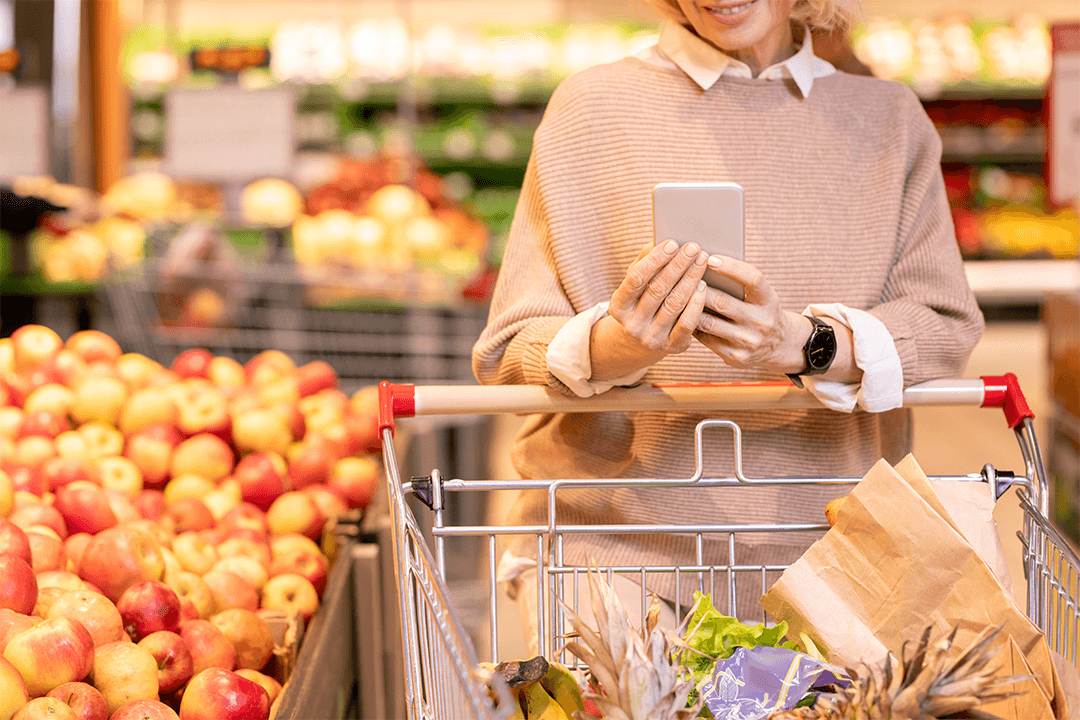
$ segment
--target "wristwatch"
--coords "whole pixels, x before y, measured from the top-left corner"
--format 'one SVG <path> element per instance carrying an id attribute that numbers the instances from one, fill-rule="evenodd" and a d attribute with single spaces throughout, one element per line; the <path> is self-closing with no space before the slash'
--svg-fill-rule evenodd
<path id="1" fill-rule="evenodd" d="M 835 334 L 833 327 L 824 321 L 812 316 L 807 316 L 813 325 L 811 333 L 803 348 L 803 353 L 805 360 L 805 368 L 801 373 L 787 375 L 798 388 L 803 388 L 801 376 L 823 374 L 829 369 L 835 357 L 837 348 Z"/>

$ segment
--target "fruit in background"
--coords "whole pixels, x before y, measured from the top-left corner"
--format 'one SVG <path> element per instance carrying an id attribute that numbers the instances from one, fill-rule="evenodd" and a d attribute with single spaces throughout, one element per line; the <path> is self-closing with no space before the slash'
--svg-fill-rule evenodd
<path id="1" fill-rule="evenodd" d="M 186 296 L 183 304 L 182 317 L 182 324 L 189 327 L 200 328 L 214 327 L 221 323 L 226 314 L 226 302 L 220 293 L 210 287 L 199 287 Z"/>
<path id="2" fill-rule="evenodd" d="M 156 700 L 158 696 L 158 663 L 150 652 L 136 644 L 126 641 L 120 641 L 98 647 L 93 655 L 91 678 L 91 683 L 101 692 L 110 715 L 123 705 L 138 700 Z"/>
<path id="3" fill-rule="evenodd" d="M 36 604 L 38 593 L 37 582 L 31 566 L 22 557 L 8 554 L 0 554 L 0 577 L 3 581 L 0 585 L 0 608 L 9 609 L 21 614 L 30 614 Z"/>
<path id="4" fill-rule="evenodd" d="M 139 700 L 121 706 L 108 720 L 178 720 L 178 716 L 174 710 L 162 702 L 154 700 Z"/>
<path id="5" fill-rule="evenodd" d="M 66 592 L 54 600 L 48 611 L 47 618 L 67 617 L 82 624 L 91 636 L 96 646 L 123 640 L 125 636 L 122 618 L 115 605 L 107 598 L 95 592 L 80 589 Z"/>
<path id="6" fill-rule="evenodd" d="M 177 191 L 172 179 L 163 174 L 150 171 L 142 171 L 122 178 L 113 183 L 101 198 L 102 205 L 113 215 L 126 216 L 136 219 L 158 219 L 166 217 L 173 211 L 177 198 Z"/>
<path id="7" fill-rule="evenodd" d="M 178 394 L 177 403 L 179 414 L 176 424 L 182 435 L 188 437 L 203 433 L 212 433 L 227 442 L 231 439 L 231 420 L 225 395 L 215 385 L 192 383 L 183 385 Z"/>
<path id="8" fill-rule="evenodd" d="M 96 484 L 100 479 L 100 475 L 88 461 L 81 458 L 59 456 L 48 459 L 42 466 L 41 471 L 45 489 L 55 493 L 60 488 L 68 484 L 78 481 L 90 482 Z"/>
<path id="9" fill-rule="evenodd" d="M 346 502 L 336 493 L 329 489 L 328 485 L 320 484 L 305 487 L 303 491 L 313 500 L 323 516 L 329 519 L 338 517 L 348 512 L 349 508 Z"/>
<path id="10" fill-rule="evenodd" d="M 189 680 L 192 674 L 193 664 L 191 652 L 179 634 L 169 631 L 159 631 L 148 635 L 137 643 L 153 655 L 158 665 L 158 684 L 160 693 L 167 693 L 179 689 Z"/>
<path id="11" fill-rule="evenodd" d="M 205 619 L 210 617 L 217 609 L 210 589 L 198 574 L 191 572 L 184 571 L 168 575 L 167 582 L 181 600 L 182 610 L 185 602 L 190 603 L 198 617 Z"/>
<path id="12" fill-rule="evenodd" d="M 283 456 L 287 453 L 289 446 L 293 441 L 293 435 L 288 423 L 280 414 L 268 409 L 257 409 L 242 412 L 233 418 L 232 431 L 234 442 L 241 454 L 249 452 L 273 452 Z"/>
<path id="13" fill-rule="evenodd" d="M 91 452 L 86 438 L 79 430 L 62 433 L 55 438 L 54 443 L 59 457 L 86 460 L 91 459 Z"/>
<path id="14" fill-rule="evenodd" d="M 40 436 L 29 436 L 17 440 L 15 444 L 15 450 L 12 457 L 14 463 L 39 470 L 46 461 L 56 456 L 55 444 L 48 438 Z"/>
<path id="15" fill-rule="evenodd" d="M 232 643 L 236 653 L 236 667 L 258 670 L 265 666 L 272 654 L 274 645 L 273 635 L 268 624 L 253 611 L 239 608 L 232 608 L 219 612 L 210 618 L 210 622 Z"/>
<path id="16" fill-rule="evenodd" d="M 175 532 L 180 533 L 211 529 L 215 524 L 215 519 L 209 508 L 201 500 L 191 497 L 184 497 L 170 504 L 167 509 L 166 514 L 175 523 Z"/>
<path id="17" fill-rule="evenodd" d="M 228 511 L 218 522 L 218 529 L 222 531 L 225 539 L 232 537 L 239 531 L 251 532 L 263 538 L 269 536 L 269 528 L 265 512 L 255 505 L 249 502 L 241 502 L 235 507 Z"/>
<path id="18" fill-rule="evenodd" d="M 65 419 L 69 413 L 71 405 L 74 400 L 74 393 L 70 388 L 58 383 L 50 383 L 40 386 L 33 390 L 24 401 L 23 410 L 28 414 L 43 412 L 48 412 Z"/>
<path id="19" fill-rule="evenodd" d="M 273 703 L 280 693 L 282 689 L 282 685 L 273 678 L 266 675 L 256 670 L 248 668 L 241 668 L 234 671 L 239 675 L 258 684 L 267 692 L 270 702 Z"/>
<path id="20" fill-rule="evenodd" d="M 267 609 L 278 610 L 291 614 L 298 611 L 306 622 L 310 619 L 318 608 L 319 600 L 319 593 L 309 580 L 299 574 L 285 573 L 270 578 L 262 589 L 261 598 L 261 607 Z"/>
<path id="21" fill-rule="evenodd" d="M 219 559 L 210 571 L 219 570 L 231 572 L 241 577 L 257 592 L 261 589 L 268 579 L 268 569 L 255 558 L 243 556 L 236 556 Z"/>
<path id="22" fill-rule="evenodd" d="M 314 539 L 320 537 L 325 520 L 318 508 L 309 496 L 299 491 L 288 491 L 277 498 L 267 512 L 267 521 L 272 535 L 280 535 L 297 533 Z"/>
<path id="23" fill-rule="evenodd" d="M 308 537 L 295 533 L 291 533 L 273 537 L 270 540 L 270 551 L 273 556 L 277 556 L 294 550 L 305 549 L 318 554 L 322 554 L 321 548 L 315 541 Z"/>
<path id="24" fill-rule="evenodd" d="M 133 499 L 133 504 L 141 516 L 146 519 L 152 520 L 156 520 L 164 515 L 167 506 L 164 499 L 164 495 L 162 491 L 155 489 L 144 489 Z"/>
<path id="25" fill-rule="evenodd" d="M 264 539 L 254 540 L 249 538 L 233 537 L 221 541 L 216 547 L 219 558 L 240 557 L 250 557 L 256 560 L 268 569 L 271 561 L 271 552 L 269 547 L 265 544 Z"/>
<path id="26" fill-rule="evenodd" d="M 84 438 L 89 456 L 93 459 L 122 454 L 124 449 L 124 436 L 114 427 L 104 422 L 92 421 L 80 425 L 78 431 Z"/>
<path id="27" fill-rule="evenodd" d="M 65 539 L 65 553 L 68 558 L 74 572 L 77 574 L 80 562 L 87 546 L 93 537 L 87 533 L 74 533 Z"/>
<path id="28" fill-rule="evenodd" d="M 201 433 L 185 440 L 175 447 L 169 468 L 173 478 L 185 474 L 195 474 L 212 481 L 220 480 L 230 474 L 233 469 L 235 460 L 232 449 L 218 436 L 207 433 Z"/>
<path id="29" fill-rule="evenodd" d="M 73 352 L 87 363 L 102 361 L 114 362 L 120 358 L 122 354 L 121 348 L 115 340 L 105 333 L 94 330 L 84 330 L 72 334 L 65 343 L 64 348 Z"/>
<path id="30" fill-rule="evenodd" d="M 67 533 L 66 524 L 56 507 L 42 503 L 38 497 L 33 502 L 22 505 L 17 503 L 8 520 L 26 531 L 33 525 L 44 525 L 54 530 L 62 539 L 66 539 Z M 17 470 L 12 477 L 18 477 Z"/>
<path id="31" fill-rule="evenodd" d="M 232 671 L 236 664 L 236 651 L 232 644 L 218 628 L 207 620 L 193 620 L 182 622 L 179 632 L 191 652 L 193 660 L 193 675 L 197 675 L 210 667 Z"/>
<path id="32" fill-rule="evenodd" d="M 84 589 L 83 581 L 74 573 L 64 570 L 57 570 L 55 571 L 48 571 L 36 574 L 39 591 L 47 587 L 57 587 L 67 591 L 72 591 Z"/>
<path id="33" fill-rule="evenodd" d="M 95 650 L 92 638 L 86 629 L 78 622 L 65 617 L 44 620 L 9 639 L 3 654 L 20 673 L 26 683 L 28 694 L 33 697 L 38 697 L 65 683 L 82 680 L 90 672 L 94 662 Z"/>
<path id="34" fill-rule="evenodd" d="M 126 385 L 117 378 L 101 376 L 88 376 L 74 388 L 75 395 L 71 408 L 71 415 L 76 422 L 85 423 L 95 421 L 116 426 L 122 408 L 127 400 L 128 391 Z"/>
<path id="35" fill-rule="evenodd" d="M 70 682 L 59 686 L 50 691 L 46 696 L 60 701 L 69 707 L 77 720 L 109 720 L 106 705 L 104 699 L 96 688 L 84 682 Z"/>
<path id="36" fill-rule="evenodd" d="M 144 484 L 156 487 L 167 481 L 170 476 L 170 466 L 175 447 L 181 442 L 181 436 L 173 426 L 157 425 L 147 428 L 131 436 L 128 440 L 124 455 L 138 467 L 142 475 Z"/>
<path id="37" fill-rule="evenodd" d="M 37 436 L 53 439 L 62 433 L 72 429 L 67 417 L 55 413 L 49 410 L 28 411 L 24 409 L 24 414 L 19 431 L 18 438 Z"/>
<path id="38" fill-rule="evenodd" d="M 119 429 L 124 435 L 129 436 L 154 425 L 176 425 L 179 416 L 179 412 L 171 394 L 162 387 L 145 387 L 133 391 L 122 408 L 119 417 Z"/>
<path id="39" fill-rule="evenodd" d="M 284 492 L 283 478 L 287 471 L 286 463 L 280 455 L 267 452 L 256 452 L 244 456 L 236 466 L 233 475 L 240 484 L 242 500 L 255 506 L 264 511 L 269 508 L 273 501 Z"/>
<path id="40" fill-rule="evenodd" d="M 17 612 L 7 608 L 0 608 L 0 656 L 2 656 L 3 652 L 11 638 L 20 633 L 32 627 L 43 619 L 42 618 Z"/>
<path id="41" fill-rule="evenodd" d="M 127 458 L 118 456 L 109 456 L 98 460 L 99 477 L 102 486 L 106 491 L 113 490 L 133 499 L 139 495 L 143 489 L 143 482 L 142 473 L 134 462 Z"/>
<path id="42" fill-rule="evenodd" d="M 307 397 L 325 389 L 336 388 L 338 384 L 338 377 L 336 372 L 328 363 L 321 361 L 312 361 L 298 368 L 297 373 L 297 384 L 300 397 Z"/>
<path id="43" fill-rule="evenodd" d="M 17 407 L 0 407 L 0 436 L 6 437 L 12 440 L 18 439 L 25 415 L 24 411 Z"/>
<path id="44" fill-rule="evenodd" d="M 257 387 L 277 377 L 291 374 L 297 369 L 294 361 L 284 352 L 277 350 L 264 350 L 256 355 L 243 366 L 248 378 L 249 383 Z"/>
<path id="45" fill-rule="evenodd" d="M 291 446 L 288 455 L 288 472 L 292 488 L 299 490 L 314 485 L 327 483 L 332 469 L 339 458 L 341 449 L 332 444 L 320 433 L 309 433 L 304 440 Z"/>
<path id="46" fill-rule="evenodd" d="M 167 507 L 184 498 L 198 498 L 204 496 L 218 487 L 213 481 L 201 475 L 188 473 L 176 476 L 171 479 L 163 490 L 163 497 Z"/>
<path id="47" fill-rule="evenodd" d="M 12 509 L 14 501 L 14 484 L 6 472 L 0 469 L 0 519 L 6 518 L 10 513 Z"/>
<path id="48" fill-rule="evenodd" d="M 63 589 L 55 587 L 39 587 L 39 591 L 37 601 L 31 614 L 40 617 L 47 617 L 50 608 L 58 597 L 66 592 Z"/>
<path id="49" fill-rule="evenodd" d="M 240 200 L 240 207 L 243 218 L 250 223 L 275 227 L 288 227 L 302 211 L 303 201 L 301 196 L 294 186 L 284 180 L 273 178 L 256 180 L 243 188 Z"/>
<path id="50" fill-rule="evenodd" d="M 222 356 L 215 356 L 207 366 L 207 377 L 212 383 L 220 388 L 234 390 L 243 386 L 246 382 L 246 376 L 243 366 L 233 358 Z"/>
<path id="51" fill-rule="evenodd" d="M 180 353 L 174 360 L 171 369 L 182 378 L 208 378 L 208 367 L 214 356 L 204 348 L 193 348 Z"/>
<path id="52" fill-rule="evenodd" d="M 380 467 L 378 462 L 368 457 L 346 457 L 336 462 L 331 470 L 328 484 L 331 489 L 345 499 L 351 508 L 365 509 L 374 495 L 379 483 L 380 473 Z"/>
<path id="53" fill-rule="evenodd" d="M 31 324 L 22 326 L 14 331 L 10 336 L 12 344 L 14 369 L 16 373 L 24 374 L 44 364 L 56 356 L 63 346 L 61 339 L 54 331 L 44 326 Z"/>
<path id="54" fill-rule="evenodd" d="M 13 716 L 15 712 L 27 704 L 29 700 L 25 682 L 17 669 L 7 659 L 0 655 L 0 719 L 7 720 Z"/>
<path id="55" fill-rule="evenodd" d="M 133 641 L 138 642 L 146 636 L 159 631 L 176 632 L 180 622 L 180 599 L 174 590 L 161 581 L 146 581 L 133 584 L 125 590 L 116 603 L 116 607 L 123 620 L 124 628 Z"/>
<path id="56" fill-rule="evenodd" d="M 242 577 L 230 571 L 224 570 L 212 570 L 202 577 L 203 582 L 208 586 L 214 599 L 215 606 L 219 612 L 231 608 L 241 608 L 254 611 L 258 608 L 259 600 L 258 592 Z"/>
<path id="57" fill-rule="evenodd" d="M 116 360 L 116 366 L 119 377 L 126 385 L 131 393 L 146 386 L 151 377 L 164 370 L 161 365 L 147 357 L 138 353 L 126 353 Z"/>
<path id="58" fill-rule="evenodd" d="M 56 490 L 55 507 L 63 517 L 69 532 L 95 534 L 117 525 L 118 520 L 110 507 L 104 491 L 100 485 L 84 480 L 77 480 L 64 485 Z"/>
<path id="59" fill-rule="evenodd" d="M 233 672 L 211 667 L 191 679 L 181 701 L 179 716 L 182 720 L 266 720 L 269 715 L 269 697 L 266 691 L 258 684 Z"/>
<path id="60" fill-rule="evenodd" d="M 31 559 L 29 542 L 23 529 L 6 518 L 0 518 L 0 555 L 10 554 L 18 557 L 29 564 Z"/>
<path id="61" fill-rule="evenodd" d="M 104 595 L 115 602 L 127 588 L 139 582 L 151 580 L 160 580 L 164 572 L 164 561 L 157 541 L 142 531 L 127 526 L 118 526 L 101 532 L 89 541 L 79 564 L 79 576 L 101 589 Z"/>
<path id="62" fill-rule="evenodd" d="M 45 491 L 45 483 L 43 474 L 39 469 L 23 465 L 6 465 L 2 468 L 11 480 L 16 493 L 28 493 L 41 498 Z M 17 506 L 9 516 L 9 518 L 17 517 Z"/>
<path id="63" fill-rule="evenodd" d="M 28 529 L 26 534 L 30 544 L 32 561 L 31 566 L 35 574 L 48 571 L 63 569 L 66 565 L 66 559 L 63 542 L 51 528 L 40 526 Z"/>
<path id="64" fill-rule="evenodd" d="M 297 547 L 275 554 L 272 559 L 269 571 L 270 578 L 285 574 L 296 574 L 308 580 L 320 597 L 325 589 L 329 570 L 327 561 L 321 552 L 309 548 Z"/>
<path id="65" fill-rule="evenodd" d="M 408 186 L 403 185 L 389 184 L 378 189 L 369 198 L 366 205 L 367 214 L 381 220 L 388 225 L 392 226 L 416 216 L 430 215 L 430 207 L 425 198 Z"/>
<path id="66" fill-rule="evenodd" d="M 22 707 L 12 716 L 12 720 L 78 720 L 73 710 L 59 699 L 51 697 L 40 697 L 32 700 Z"/>

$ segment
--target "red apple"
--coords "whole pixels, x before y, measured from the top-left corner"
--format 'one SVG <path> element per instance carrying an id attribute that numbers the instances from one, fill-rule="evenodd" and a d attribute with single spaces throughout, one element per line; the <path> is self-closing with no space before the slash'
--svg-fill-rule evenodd
<path id="1" fill-rule="evenodd" d="M 159 490 L 155 489 L 144 489 L 133 499 L 133 504 L 141 517 L 151 520 L 156 520 L 162 516 L 165 512 L 166 506 L 163 493 Z"/>
<path id="2" fill-rule="evenodd" d="M 39 591 L 47 587 L 53 587 L 60 588 L 66 591 L 70 591 L 84 589 L 83 581 L 74 573 L 62 570 L 55 570 L 36 573 L 36 577 L 39 589 Z"/>
<path id="3" fill-rule="evenodd" d="M 24 530 L 6 518 L 0 518 L 0 555 L 6 554 L 15 555 L 29 564 L 32 560 L 29 542 Z"/>
<path id="4" fill-rule="evenodd" d="M 209 508 L 201 500 L 189 497 L 180 499 L 168 506 L 166 513 L 175 525 L 175 531 L 179 533 L 209 529 L 215 527 L 215 520 Z"/>
<path id="5" fill-rule="evenodd" d="M 82 680 L 90 671 L 94 663 L 95 651 L 93 641 L 88 631 L 78 622 L 65 617 L 44 620 L 11 638 L 4 650 L 4 655 L 19 671 L 26 683 L 29 696 L 38 697 L 65 683 Z"/>
<path id="6" fill-rule="evenodd" d="M 65 553 L 73 570 L 77 575 L 80 562 L 87 546 L 93 536 L 87 533 L 75 533 L 65 539 Z"/>
<path id="7" fill-rule="evenodd" d="M 179 432 L 173 427 L 165 425 L 155 425 L 136 433 L 129 438 L 124 456 L 134 462 L 142 473 L 144 484 L 153 487 L 157 487 L 165 483 L 170 478 L 170 465 L 175 448 L 182 441 Z"/>
<path id="8" fill-rule="evenodd" d="M 22 326 L 14 331 L 11 336 L 15 372 L 20 373 L 26 373 L 54 358 L 63 346 L 61 339 L 55 332 L 44 326 L 31 324 Z"/>
<path id="9" fill-rule="evenodd" d="M 150 580 L 160 580 L 164 572 L 164 561 L 159 544 L 151 536 L 132 527 L 118 526 L 104 531 L 94 537 L 88 544 L 82 556 L 79 568 L 80 577 L 100 588 L 107 597 L 115 602 L 127 588 L 139 582 Z"/>
<path id="10" fill-rule="evenodd" d="M 298 533 L 313 538 L 320 538 L 325 519 L 318 508 L 308 495 L 298 491 L 291 491 L 283 494 L 273 503 L 267 513 L 268 524 L 273 535 L 281 535 L 289 533 Z"/>
<path id="11" fill-rule="evenodd" d="M 13 523 L 17 525 L 25 531 L 34 525 L 43 525 L 52 529 L 64 540 L 67 536 L 66 523 L 58 510 L 54 507 L 41 502 L 39 497 L 37 502 L 17 506 L 8 518 Z"/>
<path id="12" fill-rule="evenodd" d="M 16 492 L 20 491 L 42 496 L 46 490 L 44 476 L 40 468 L 17 464 L 4 464 L 2 469 L 8 476 L 13 485 Z"/>
<path id="13" fill-rule="evenodd" d="M 227 442 L 230 438 L 231 430 L 231 421 L 226 396 L 212 384 L 191 382 L 182 386 L 178 392 L 177 404 L 178 414 L 177 426 L 183 436 L 189 437 L 202 433 L 211 433 L 221 438 Z"/>
<path id="14" fill-rule="evenodd" d="M 286 573 L 270 578 L 262 589 L 261 602 L 262 608 L 278 610 L 291 614 L 297 611 L 301 614 L 305 622 L 309 620 L 318 608 L 319 600 L 319 594 L 313 585 L 303 576 L 290 573 Z"/>
<path id="15" fill-rule="evenodd" d="M 274 643 L 272 631 L 266 621 L 253 611 L 239 608 L 231 608 L 218 613 L 211 617 L 210 621 L 233 645 L 236 651 L 237 667 L 259 670 L 266 665 L 273 653 Z"/>
<path id="16" fill-rule="evenodd" d="M 271 551 L 264 538 L 258 540 L 240 537 L 230 537 L 217 544 L 216 548 L 219 558 L 226 558 L 239 556 L 255 558 L 264 568 L 269 568 L 271 560 Z"/>
<path id="17" fill-rule="evenodd" d="M 138 644 L 150 652 L 157 662 L 159 673 L 158 678 L 159 692 L 166 693 L 179 689 L 189 680 L 192 674 L 193 664 L 191 652 L 179 634 L 168 631 L 158 631 L 145 636 Z"/>
<path id="18" fill-rule="evenodd" d="M 207 376 L 210 381 L 217 386 L 224 389 L 238 389 L 246 383 L 246 375 L 242 365 L 232 358 L 224 356 L 216 356 L 209 363 L 207 369 Z"/>
<path id="19" fill-rule="evenodd" d="M 279 376 L 289 374 L 296 370 L 296 365 L 288 355 L 278 350 L 264 350 L 246 363 L 244 367 L 250 383 L 257 385 L 262 384 Z"/>
<path id="20" fill-rule="evenodd" d="M 171 370 L 182 378 L 189 378 L 196 377 L 205 379 L 208 375 L 208 367 L 213 358 L 210 352 L 201 348 L 185 350 L 175 358 Z"/>
<path id="21" fill-rule="evenodd" d="M 220 611 L 235 607 L 253 610 L 257 609 L 259 604 L 258 593 L 247 580 L 233 572 L 225 570 L 212 570 L 202 577 L 203 582 L 208 586 L 214 599 L 215 607 Z"/>
<path id="22" fill-rule="evenodd" d="M 118 360 L 122 354 L 121 348 L 115 340 L 105 333 L 95 330 L 85 330 L 74 333 L 64 344 L 64 348 L 72 351 L 87 363 L 103 361 L 114 362 Z"/>
<path id="23" fill-rule="evenodd" d="M 332 490 L 339 494 L 348 502 L 350 507 L 362 509 L 367 507 L 375 493 L 380 480 L 380 464 L 369 457 L 348 457 L 336 462 L 330 474 L 329 485 Z"/>
<path id="24" fill-rule="evenodd" d="M 321 484 L 306 486 L 303 490 L 315 503 L 322 515 L 327 518 L 336 518 L 349 512 L 349 507 L 340 495 L 331 490 L 328 486 Z"/>
<path id="25" fill-rule="evenodd" d="M 135 642 L 153 633 L 164 630 L 174 632 L 178 629 L 180 621 L 180 600 L 175 591 L 163 582 L 155 581 L 144 581 L 132 585 L 123 592 L 115 604 L 120 614 L 126 631 Z"/>
<path id="26" fill-rule="evenodd" d="M 266 690 L 256 683 L 233 672 L 211 667 L 193 677 L 184 693 L 180 707 L 179 717 L 183 720 L 268 720 L 270 700 Z"/>
<path id="27" fill-rule="evenodd" d="M 124 705 L 117 709 L 109 720 L 178 720 L 178 716 L 174 710 L 162 702 L 154 700 L 138 700 Z"/>
<path id="28" fill-rule="evenodd" d="M 206 669 L 213 667 L 230 670 L 236 666 L 236 651 L 232 644 L 219 629 L 207 620 L 191 620 L 182 622 L 179 632 L 191 652 L 193 660 L 193 675 L 197 675 Z"/>
<path id="29" fill-rule="evenodd" d="M 220 437 L 207 433 L 202 433 L 183 441 L 175 448 L 170 465 L 170 471 L 173 477 L 185 474 L 195 474 L 212 481 L 217 481 L 229 475 L 233 470 L 235 458 L 231 448 Z"/>
<path id="30" fill-rule="evenodd" d="M 18 437 L 23 438 L 33 436 L 40 436 L 52 439 L 56 437 L 61 433 L 72 429 L 71 425 L 66 416 L 62 416 L 47 410 L 40 410 L 35 412 L 25 412 L 19 431 Z"/>
<path id="31" fill-rule="evenodd" d="M 379 430 L 379 421 L 377 415 L 361 415 L 350 411 L 345 417 L 345 426 L 348 439 L 347 454 L 351 456 L 363 453 L 382 453 L 381 437 Z"/>
<path id="32" fill-rule="evenodd" d="M 267 691 L 271 705 L 280 693 L 282 689 L 282 685 L 273 678 L 258 671 L 248 668 L 241 668 L 234 671 L 239 675 L 253 681 Z"/>
<path id="33" fill-rule="evenodd" d="M 76 422 L 83 423 L 94 421 L 107 423 L 116 426 L 120 412 L 127 400 L 128 391 L 126 385 L 119 379 L 105 376 L 87 375 L 74 389 L 75 395 L 70 412 Z"/>
<path id="34" fill-rule="evenodd" d="M 85 481 L 100 485 L 100 477 L 88 461 L 82 458 L 58 456 L 49 459 L 41 466 L 41 472 L 46 489 L 53 492 L 64 485 L 77 481 Z"/>
<path id="35" fill-rule="evenodd" d="M 69 531 L 78 533 L 83 532 L 93 535 L 116 525 L 118 520 L 110 507 L 104 491 L 100 486 L 86 480 L 77 480 L 57 488 L 55 506 L 63 517 Z"/>
<path id="36" fill-rule="evenodd" d="M 104 699 L 95 687 L 83 682 L 70 682 L 59 686 L 48 693 L 46 697 L 56 699 L 64 703 L 71 709 L 78 720 L 109 720 Z"/>
<path id="37" fill-rule="evenodd" d="M 31 566 L 35 574 L 50 571 L 63 569 L 67 566 L 64 550 L 64 542 L 49 528 L 40 526 L 27 529 L 26 535 L 31 548 L 32 561 Z"/>
<path id="38" fill-rule="evenodd" d="M 283 480 L 287 470 L 286 462 L 279 454 L 267 452 L 257 452 L 245 455 L 236 466 L 232 476 L 239 482 L 243 501 L 252 504 L 265 511 L 284 490 Z"/>
<path id="39" fill-rule="evenodd" d="M 226 538 L 231 537 L 238 531 L 250 531 L 263 542 L 269 534 L 269 528 L 265 512 L 254 504 L 247 502 L 241 502 L 225 514 L 219 521 L 217 527 L 222 530 Z"/>
<path id="40" fill-rule="evenodd" d="M 61 349 L 53 360 L 46 364 L 42 369 L 49 368 L 56 374 L 58 382 L 69 388 L 73 388 L 80 383 L 87 373 L 89 365 L 71 350 Z"/>
<path id="41" fill-rule="evenodd" d="M 317 433 L 309 433 L 302 442 L 293 445 L 289 451 L 289 476 L 292 488 L 298 490 L 313 485 L 327 483 L 331 470 L 339 457 L 337 449 L 321 435 Z"/>
<path id="42" fill-rule="evenodd" d="M 96 647 L 125 639 L 123 620 L 115 605 L 106 597 L 98 593 L 81 589 L 65 592 L 53 602 L 47 614 L 47 618 L 67 617 L 82 624 L 90 634 Z"/>
<path id="43" fill-rule="evenodd" d="M 209 618 L 217 609 L 213 595 L 210 589 L 200 576 L 186 571 L 181 571 L 172 575 L 168 579 L 168 584 L 177 594 L 181 601 L 181 625 L 185 619 Z M 194 613 L 194 617 L 190 616 L 188 605 Z"/>
<path id="44" fill-rule="evenodd" d="M 158 696 L 158 665 L 152 654 L 144 648 L 127 641 L 121 641 L 103 645 L 95 649 L 93 656 L 91 682 L 101 693 L 106 703 L 107 710 L 111 714 L 123 705 L 138 700 L 156 700 Z"/>
<path id="45" fill-rule="evenodd" d="M 14 499 L 15 487 L 13 482 L 6 472 L 0 469 L 0 518 L 6 518 L 10 513 L 14 505 Z"/>
<path id="46" fill-rule="evenodd" d="M 19 556 L 8 554 L 0 554 L 0 608 L 6 608 L 22 614 L 30 614 L 34 608 L 37 600 L 38 590 L 37 582 L 31 566 Z"/>
<path id="47" fill-rule="evenodd" d="M 7 608 L 0 608 L 0 654 L 1 656 L 9 640 L 16 635 L 40 622 L 42 618 L 30 615 L 19 613 Z"/>
<path id="48" fill-rule="evenodd" d="M 293 574 L 302 576 L 310 582 L 320 597 L 325 589 L 328 575 L 328 563 L 322 553 L 305 548 L 295 548 L 273 556 L 269 572 L 271 578 L 283 574 Z"/>
<path id="49" fill-rule="evenodd" d="M 25 682 L 17 669 L 7 659 L 0 655 L 0 718 L 11 718 L 16 712 L 27 704 L 29 700 Z"/>

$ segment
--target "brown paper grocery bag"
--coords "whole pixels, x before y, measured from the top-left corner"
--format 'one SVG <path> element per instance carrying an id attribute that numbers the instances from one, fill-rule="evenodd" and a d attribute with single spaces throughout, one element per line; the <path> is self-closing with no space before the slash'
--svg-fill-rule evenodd
<path id="1" fill-rule="evenodd" d="M 853 490 L 838 513 L 836 525 L 783 574 L 760 602 L 776 622 L 787 621 L 791 638 L 803 632 L 828 649 L 830 661 L 846 667 L 879 666 L 887 650 L 899 657 L 904 641 L 915 641 L 927 625 L 933 625 L 939 637 L 957 626 L 957 648 L 965 647 L 986 627 L 1004 626 L 998 643 L 1005 646 L 1011 637 L 1030 666 L 1059 720 L 1065 720 L 1065 706 L 1056 672 L 1042 634 L 1015 605 L 1013 598 L 960 532 L 928 482 L 923 485 L 917 472 L 910 483 L 885 462 L 880 460 Z"/>

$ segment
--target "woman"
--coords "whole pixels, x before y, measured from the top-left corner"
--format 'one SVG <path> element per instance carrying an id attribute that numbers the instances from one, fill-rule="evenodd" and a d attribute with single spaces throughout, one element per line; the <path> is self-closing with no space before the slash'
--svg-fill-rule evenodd
<path id="1" fill-rule="evenodd" d="M 793 376 L 832 409 L 724 413 L 743 428 L 743 469 L 749 477 L 863 475 L 880 457 L 896 463 L 911 447 L 911 414 L 899 408 L 903 386 L 960 373 L 984 323 L 963 271 L 942 182 L 939 139 L 915 95 L 901 84 L 841 72 L 814 56 L 809 29 L 846 29 L 855 15 L 847 0 L 649 0 L 668 19 L 657 45 L 633 57 L 577 73 L 555 90 L 537 134 L 486 329 L 474 349 L 474 373 L 483 384 L 537 384 L 582 397 L 636 382 L 758 381 Z M 512 447 L 515 466 L 525 478 L 689 477 L 694 470 L 693 430 L 702 415 L 642 412 L 531 416 Z M 774 522 L 820 519 L 825 502 L 843 492 L 824 486 L 774 488 L 584 490 L 559 494 L 558 519 L 572 524 Z M 745 261 L 707 256 L 694 246 L 652 238 L 650 192 L 658 182 L 737 182 L 745 191 Z M 696 549 L 691 536 L 589 536 L 567 539 L 567 564 L 692 565 Z M 775 533 L 737 537 L 737 564 L 791 562 L 814 540 L 803 535 Z M 719 432 L 706 443 L 706 476 L 727 477 L 733 472 L 731 437 Z M 546 525 L 546 498 L 523 493 L 509 522 Z M 745 286 L 744 303 L 702 284 L 704 268 L 711 267 Z M 836 347 L 825 372 L 811 375 L 806 355 L 831 335 Z M 760 574 L 738 594 L 740 617 L 759 616 Z M 727 542 L 706 546 L 705 563 L 725 565 Z M 535 557 L 535 538 L 511 546 L 512 556 Z M 674 600 L 674 585 L 665 577 L 649 587 Z"/>

